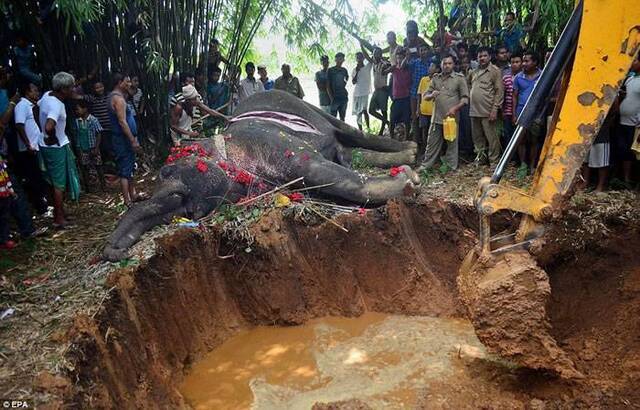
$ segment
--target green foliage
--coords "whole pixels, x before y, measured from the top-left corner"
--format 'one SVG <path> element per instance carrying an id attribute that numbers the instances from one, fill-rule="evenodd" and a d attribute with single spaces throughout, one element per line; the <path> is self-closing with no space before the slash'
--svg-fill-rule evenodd
<path id="1" fill-rule="evenodd" d="M 353 149 L 352 153 L 351 166 L 353 170 L 365 170 L 371 168 L 370 164 L 368 164 L 366 160 L 362 151 Z"/>

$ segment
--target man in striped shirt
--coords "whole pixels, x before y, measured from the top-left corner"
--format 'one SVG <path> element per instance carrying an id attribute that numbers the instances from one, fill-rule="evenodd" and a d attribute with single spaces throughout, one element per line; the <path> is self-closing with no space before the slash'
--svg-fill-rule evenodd
<path id="1" fill-rule="evenodd" d="M 505 71 L 503 76 L 504 92 L 504 98 L 502 110 L 503 116 L 503 132 L 501 140 L 501 146 L 506 147 L 513 135 L 515 128 L 513 117 L 515 115 L 513 103 L 513 78 L 522 70 L 522 54 L 515 54 L 511 56 L 511 62 L 510 69 Z"/>

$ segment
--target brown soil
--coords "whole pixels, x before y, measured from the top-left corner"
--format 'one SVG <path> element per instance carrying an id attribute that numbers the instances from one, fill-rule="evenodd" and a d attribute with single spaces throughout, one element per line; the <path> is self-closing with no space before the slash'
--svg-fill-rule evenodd
<path id="1" fill-rule="evenodd" d="M 473 242 L 473 237 L 454 214 L 461 210 L 435 202 L 431 207 L 410 207 L 395 203 L 385 208 L 385 213 L 373 211 L 364 216 L 343 216 L 338 221 L 349 230 L 348 235 L 330 224 L 308 227 L 283 219 L 280 212 L 274 211 L 264 216 L 253 229 L 255 240 L 250 250 L 224 243 L 217 235 L 184 230 L 159 240 L 159 249 L 156 255 L 136 268 L 114 273 L 109 280 L 118 290 L 94 321 L 87 317 L 78 319 L 70 336 L 76 339 L 77 381 L 75 397 L 65 398 L 90 407 L 124 407 L 165 405 L 181 406 L 185 403 L 175 387 L 189 365 L 238 330 L 259 324 L 295 325 L 312 318 L 329 315 L 354 316 L 367 310 L 390 313 L 459 316 L 462 310 L 456 298 L 455 279 L 462 256 Z"/>
<path id="2" fill-rule="evenodd" d="M 337 220 L 349 230 L 348 234 L 328 223 L 310 228 L 283 217 L 279 211 L 270 211 L 251 230 L 255 240 L 249 247 L 228 243 L 217 232 L 184 230 L 159 238 L 156 253 L 138 266 L 125 268 L 111 274 L 107 284 L 116 288 L 95 317 L 79 315 L 67 335 L 74 343 L 68 355 L 76 369 L 65 375 L 74 383 L 42 376 L 43 385 L 52 385 L 51 393 L 62 403 L 83 408 L 171 408 L 187 406 L 176 387 L 192 363 L 240 330 L 256 325 L 295 325 L 323 315 L 355 316 L 367 311 L 401 314 L 459 316 L 465 315 L 456 290 L 456 277 L 460 263 L 475 241 L 476 218 L 474 209 L 440 201 L 429 201 L 425 204 L 392 203 L 383 209 L 368 212 L 366 216 L 346 215 Z M 611 239 L 578 251 L 567 244 L 554 246 L 553 254 L 541 253 L 536 258 L 549 276 L 552 298 L 548 309 L 553 335 L 585 378 L 572 381 L 479 358 L 468 358 L 465 372 L 455 384 L 432 388 L 423 394 L 423 408 L 542 408 L 619 407 L 640 405 L 640 394 L 633 389 L 640 384 L 640 254 L 640 234 L 628 227 L 616 226 Z M 325 408 L 366 408 L 364 402 L 328 403 Z M 493 227 L 507 227 L 509 218 L 501 218 Z"/>

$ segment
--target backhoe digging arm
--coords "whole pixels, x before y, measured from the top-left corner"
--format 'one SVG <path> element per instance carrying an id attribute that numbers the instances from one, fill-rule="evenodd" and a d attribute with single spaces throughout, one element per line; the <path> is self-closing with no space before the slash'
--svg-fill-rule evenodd
<path id="1" fill-rule="evenodd" d="M 546 303 L 550 293 L 548 277 L 527 251 L 528 244 L 544 232 L 544 221 L 559 214 L 570 193 L 571 185 L 604 121 L 640 47 L 640 8 L 634 0 L 584 0 L 579 2 L 525 108 L 518 120 L 518 127 L 492 177 L 481 179 L 474 201 L 480 216 L 479 244 L 465 259 L 458 278 L 459 289 L 479 338 L 490 350 L 527 367 L 550 370 L 568 378 L 581 376 L 573 363 L 550 334 L 551 327 L 546 314 Z M 541 110 L 557 78 L 563 74 L 563 80 L 550 131 L 546 138 L 531 189 L 527 192 L 500 183 L 503 172 L 525 131 Z M 524 214 L 519 227 L 513 234 L 492 238 L 490 232 L 490 215 L 506 209 Z"/>

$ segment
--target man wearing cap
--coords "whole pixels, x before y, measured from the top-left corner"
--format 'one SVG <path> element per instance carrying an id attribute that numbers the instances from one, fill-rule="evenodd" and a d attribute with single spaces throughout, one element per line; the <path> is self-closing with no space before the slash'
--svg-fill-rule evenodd
<path id="1" fill-rule="evenodd" d="M 283 64 L 281 68 L 282 72 L 282 76 L 276 79 L 274 88 L 281 90 L 286 91 L 296 96 L 302 100 L 304 96 L 304 92 L 299 81 L 297 77 L 292 76 L 290 66 L 287 64 Z"/>
<path id="2" fill-rule="evenodd" d="M 260 81 L 256 80 L 254 76 L 255 72 L 255 66 L 253 62 L 248 62 L 245 66 L 247 77 L 240 81 L 239 85 L 238 90 L 239 101 L 243 101 L 250 96 L 256 93 L 265 91 L 264 84 Z"/>
<path id="3" fill-rule="evenodd" d="M 226 116 L 208 107 L 201 102 L 201 98 L 194 85 L 188 84 L 182 88 L 182 100 L 174 104 L 171 108 L 170 115 L 170 122 L 171 136 L 174 146 L 179 146 L 181 140 L 185 137 L 195 138 L 199 136 L 199 133 L 193 130 L 192 126 L 194 122 L 194 111 L 197 107 L 203 110 L 209 115 L 227 120 Z"/>
<path id="4" fill-rule="evenodd" d="M 320 60 L 321 61 L 322 69 L 315 73 L 315 82 L 318 89 L 319 99 L 319 104 L 321 109 L 326 113 L 331 114 L 331 100 L 327 91 L 328 81 L 329 59 L 327 55 L 323 55 Z"/>
<path id="5" fill-rule="evenodd" d="M 260 81 L 261 81 L 264 87 L 265 91 L 268 91 L 274 88 L 274 81 L 268 78 L 268 75 L 267 70 L 265 65 L 258 65 L 257 70 L 260 77 Z"/>

